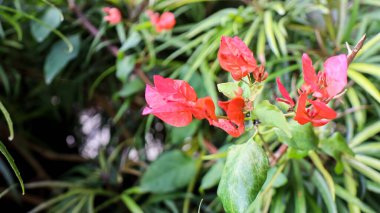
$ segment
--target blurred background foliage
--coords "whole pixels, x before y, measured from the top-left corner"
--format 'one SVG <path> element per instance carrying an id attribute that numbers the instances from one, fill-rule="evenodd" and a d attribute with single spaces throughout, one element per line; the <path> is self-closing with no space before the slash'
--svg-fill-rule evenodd
<path id="1" fill-rule="evenodd" d="M 0 0 L 0 99 L 11 116 L 15 132 L 14 141 L 8 142 L 8 127 L 5 119 L 1 119 L 1 140 L 15 160 L 25 184 L 26 194 L 22 196 L 17 180 L 6 158 L 0 157 L 1 190 L 0 201 L 2 208 L 9 207 L 18 212 L 198 212 L 223 212 L 222 206 L 215 193 L 223 169 L 226 148 L 231 144 L 244 142 L 249 138 L 249 134 L 233 140 L 220 130 L 210 127 L 205 122 L 195 121 L 183 128 L 173 128 L 151 116 L 143 117 L 140 110 L 145 106 L 144 93 L 145 86 L 155 74 L 189 81 L 200 97 L 210 95 L 214 101 L 225 98 L 217 91 L 216 84 L 230 80 L 226 72 L 221 71 L 216 55 L 222 35 L 238 36 L 244 40 L 269 73 L 259 100 L 268 98 L 273 103 L 278 94 L 273 80 L 279 76 L 294 95 L 301 82 L 301 54 L 307 52 L 319 68 L 328 56 L 347 52 L 347 46 L 354 45 L 364 33 L 368 36 L 365 45 L 349 68 L 349 82 L 346 94 L 333 104 L 340 117 L 316 132 L 319 145 L 314 154 L 300 153 L 290 148 L 285 156 L 270 170 L 267 181 L 249 211 L 256 212 L 380 212 L 380 170 L 380 55 L 380 3 L 376 0 L 288 0 L 280 1 L 258 0 L 120 0 L 50 0 Z M 178 23 L 172 31 L 158 34 L 154 31 L 145 12 L 147 8 L 157 11 L 172 11 Z M 119 7 L 123 16 L 123 23 L 111 26 L 104 21 L 102 8 L 106 6 Z M 268 152 L 275 151 L 280 144 L 272 136 L 264 139 Z"/>

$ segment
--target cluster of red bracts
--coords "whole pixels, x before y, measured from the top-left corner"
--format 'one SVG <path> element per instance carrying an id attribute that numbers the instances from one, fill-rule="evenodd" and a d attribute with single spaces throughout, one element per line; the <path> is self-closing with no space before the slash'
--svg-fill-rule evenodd
<path id="1" fill-rule="evenodd" d="M 188 125 L 192 120 L 193 116 L 197 119 L 207 119 L 210 125 L 218 127 L 222 129 L 232 136 L 237 137 L 244 133 L 244 113 L 243 111 L 246 106 L 246 102 L 242 96 L 242 90 L 235 91 L 236 97 L 231 100 L 223 102 L 218 100 L 218 105 L 225 111 L 227 116 L 219 116 L 215 115 L 215 106 L 213 101 L 210 97 L 198 98 L 194 90 L 189 84 L 184 81 L 165 78 L 156 75 L 154 78 L 154 87 L 147 84 L 145 95 L 148 106 L 143 110 L 143 115 L 152 114 L 156 116 L 168 124 L 179 127 Z M 221 40 L 220 48 L 218 52 L 218 58 L 222 68 L 230 73 L 235 80 L 239 80 L 253 72 L 253 78 L 258 82 L 265 80 L 268 75 L 262 66 L 258 66 L 251 50 L 237 37 L 232 38 L 223 36 Z"/>
<path id="2" fill-rule="evenodd" d="M 337 114 L 334 110 L 326 105 L 343 90 L 347 83 L 347 56 L 343 54 L 341 55 L 331 57 L 326 60 L 323 66 L 323 71 L 320 71 L 317 75 L 314 69 L 311 60 L 307 54 L 303 54 L 302 60 L 304 83 L 298 92 L 299 94 L 296 111 L 295 120 L 302 125 L 311 122 L 314 127 L 322 126 L 326 124 L 331 120 L 336 118 Z M 283 102 L 287 104 L 293 109 L 296 105 L 285 88 L 282 84 L 279 78 L 277 78 L 277 84 L 280 92 L 284 98 L 277 98 L 277 101 Z"/>
<path id="3" fill-rule="evenodd" d="M 244 131 L 244 118 L 243 109 L 245 104 L 241 94 L 229 101 L 223 102 L 218 101 L 218 105 L 227 113 L 227 118 L 218 118 L 215 113 L 215 106 L 213 101 L 210 97 L 198 98 L 193 88 L 186 82 L 182 80 L 176 80 L 155 75 L 154 78 L 154 86 L 148 85 L 146 87 L 145 96 L 148 106 L 144 108 L 143 115 L 152 114 L 169 124 L 178 127 L 182 127 L 188 125 L 192 120 L 194 116 L 197 119 L 208 119 L 209 124 L 220 128 L 224 130 L 232 136 L 237 137 L 241 135 Z"/>
<path id="4" fill-rule="evenodd" d="M 232 78 L 237 81 L 241 80 L 245 76 L 249 75 L 249 73 L 253 73 L 253 76 L 256 82 L 262 82 L 267 78 L 268 74 L 265 70 L 263 66 L 258 66 L 252 52 L 240 38 L 236 36 L 232 38 L 224 36 L 222 36 L 220 48 L 218 52 L 218 57 L 221 67 L 225 70 L 231 73 Z"/>

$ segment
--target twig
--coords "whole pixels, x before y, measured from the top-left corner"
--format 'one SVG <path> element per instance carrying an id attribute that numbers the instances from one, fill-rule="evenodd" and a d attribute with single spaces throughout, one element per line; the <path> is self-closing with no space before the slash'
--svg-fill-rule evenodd
<path id="1" fill-rule="evenodd" d="M 142 81 L 146 84 L 148 84 L 153 85 L 152 81 L 146 76 L 144 72 L 141 68 L 141 64 L 136 64 L 134 71 Z"/>
<path id="2" fill-rule="evenodd" d="M 75 0 L 68 0 L 69 7 L 76 15 L 84 28 L 88 30 L 93 37 L 95 37 L 99 32 L 99 31 L 83 14 L 75 2 Z M 153 84 L 150 80 L 141 69 L 141 64 L 136 64 L 134 71 L 139 77 L 142 80 L 147 84 Z M 118 55 L 118 48 L 114 45 L 108 43 L 107 48 L 111 53 L 113 56 L 117 57 Z M 102 41 L 107 41 L 107 39 L 103 38 Z"/>
<path id="3" fill-rule="evenodd" d="M 36 145 L 32 143 L 27 143 L 27 146 L 31 148 L 33 150 L 37 152 L 42 156 L 50 160 L 55 160 L 73 162 L 84 162 L 89 161 L 84 158 L 78 155 L 74 154 L 63 154 L 57 153 L 52 151 Z"/>
<path id="4" fill-rule="evenodd" d="M 285 144 L 282 144 L 278 149 L 272 156 L 270 159 L 270 165 L 273 166 L 278 162 L 281 157 L 285 154 L 288 148 L 289 147 Z"/>
<path id="5" fill-rule="evenodd" d="M 89 31 L 91 35 L 95 37 L 99 32 L 99 31 L 83 14 L 77 5 L 76 6 L 75 0 L 68 0 L 69 8 L 75 13 L 78 18 L 78 19 L 83 26 L 83 27 Z M 108 43 L 107 48 L 116 58 L 118 54 L 118 48 L 115 46 L 111 44 L 109 44 Z M 106 39 L 103 39 L 103 41 L 106 41 Z"/>
<path id="6" fill-rule="evenodd" d="M 353 60 L 362 47 L 366 38 L 366 35 L 364 34 L 359 41 L 355 46 L 353 50 L 347 55 L 347 64 L 349 65 Z"/>
<path id="7" fill-rule="evenodd" d="M 339 113 L 336 119 L 340 118 L 348 114 L 358 111 L 368 109 L 371 107 L 367 105 L 363 105 L 358 107 L 353 107 L 348 109 L 341 113 Z"/>

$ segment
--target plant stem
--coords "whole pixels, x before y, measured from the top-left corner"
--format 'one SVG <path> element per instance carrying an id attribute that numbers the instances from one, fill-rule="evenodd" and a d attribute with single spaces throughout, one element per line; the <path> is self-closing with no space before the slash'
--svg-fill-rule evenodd
<path id="1" fill-rule="evenodd" d="M 273 166 L 278 162 L 281 157 L 285 154 L 288 148 L 288 145 L 284 144 L 282 144 L 278 149 L 272 156 L 270 160 L 270 165 Z"/>
<path id="2" fill-rule="evenodd" d="M 189 185 L 188 186 L 187 190 L 186 195 L 183 206 L 183 213 L 187 213 L 189 212 L 190 202 L 191 196 L 190 195 L 193 191 L 199 174 L 202 167 L 202 156 L 201 158 L 197 160 L 196 167 L 196 173 L 195 175 L 192 179 Z"/>

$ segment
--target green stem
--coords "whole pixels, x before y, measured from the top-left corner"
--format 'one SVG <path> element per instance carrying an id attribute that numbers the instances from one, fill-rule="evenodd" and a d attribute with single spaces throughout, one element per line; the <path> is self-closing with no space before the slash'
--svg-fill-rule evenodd
<path id="1" fill-rule="evenodd" d="M 321 160 L 316 152 L 312 151 L 311 150 L 308 154 L 314 164 L 317 168 L 322 174 L 326 181 L 330 189 L 330 191 L 334 201 L 335 201 L 335 191 L 334 182 L 330 174 L 325 168 Z"/>
<path id="2" fill-rule="evenodd" d="M 187 213 L 189 212 L 190 202 L 191 196 L 190 195 L 193 191 L 199 174 L 202 167 L 202 156 L 201 157 L 201 158 L 197 160 L 196 167 L 196 173 L 194 177 L 192 179 L 189 185 L 188 186 L 186 195 L 183 206 L 183 213 Z M 204 154 L 200 154 L 202 155 Z"/>
<path id="3" fill-rule="evenodd" d="M 209 155 L 205 155 L 200 158 L 202 161 L 209 160 L 213 160 L 222 158 L 226 158 L 227 154 L 227 152 L 222 152 L 218 153 Z"/>

